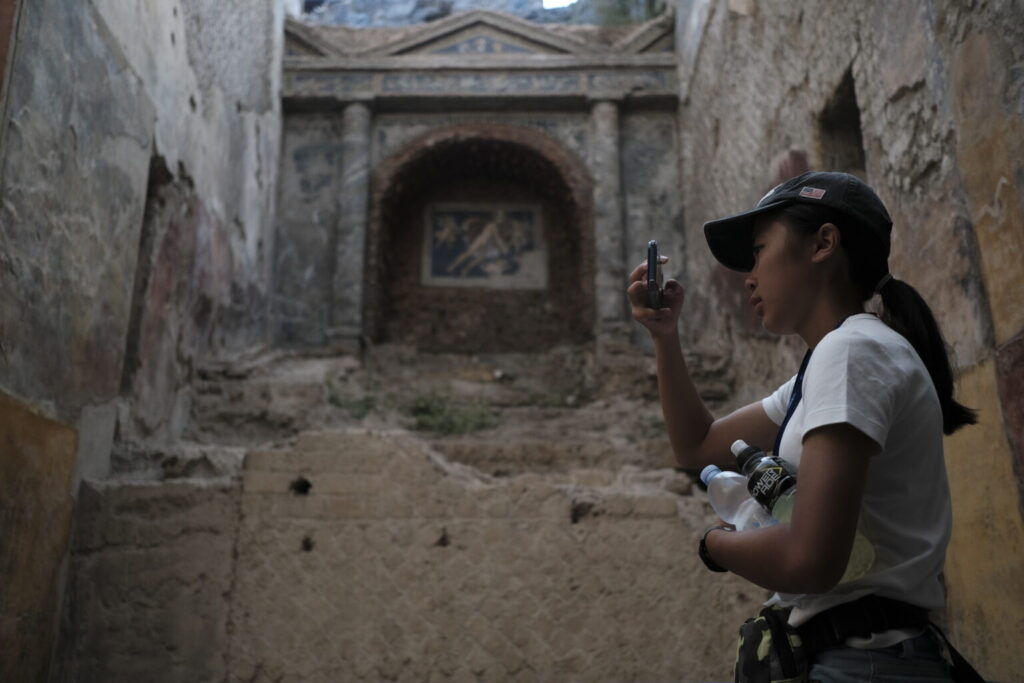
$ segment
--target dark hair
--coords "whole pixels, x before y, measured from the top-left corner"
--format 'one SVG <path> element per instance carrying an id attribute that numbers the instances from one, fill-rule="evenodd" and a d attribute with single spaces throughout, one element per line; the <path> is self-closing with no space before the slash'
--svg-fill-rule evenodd
<path id="1" fill-rule="evenodd" d="M 930 307 L 915 289 L 906 282 L 892 278 L 885 283 L 879 292 L 882 300 L 881 319 L 910 342 L 928 370 L 939 398 L 943 417 L 943 430 L 946 435 L 952 434 L 961 427 L 978 422 L 976 412 L 953 399 L 954 381 L 947 347 Z M 872 297 L 879 282 L 888 272 L 888 247 L 868 228 L 857 225 L 853 219 L 838 211 L 808 204 L 794 203 L 772 215 L 799 234 L 813 234 L 825 223 L 832 223 L 840 229 L 842 248 L 847 252 L 851 280 L 865 302 Z"/>

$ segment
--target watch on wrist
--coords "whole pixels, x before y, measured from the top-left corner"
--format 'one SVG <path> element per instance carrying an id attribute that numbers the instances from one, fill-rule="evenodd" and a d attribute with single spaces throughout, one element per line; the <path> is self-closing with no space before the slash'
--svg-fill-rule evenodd
<path id="1" fill-rule="evenodd" d="M 710 571 L 717 572 L 727 572 L 728 570 L 715 563 L 708 551 L 706 543 L 707 536 L 714 530 L 732 531 L 729 527 L 720 525 L 712 527 L 706 530 L 702 536 L 698 548 L 698 554 L 701 560 Z"/>

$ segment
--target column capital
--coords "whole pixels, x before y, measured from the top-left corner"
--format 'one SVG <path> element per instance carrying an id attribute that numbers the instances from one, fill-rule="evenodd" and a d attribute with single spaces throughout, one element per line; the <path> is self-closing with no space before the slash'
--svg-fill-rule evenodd
<path id="1" fill-rule="evenodd" d="M 627 95 L 623 92 L 612 92 L 591 93 L 587 95 L 587 100 L 593 109 L 602 104 L 608 104 L 613 105 L 617 108 L 621 107 Z"/>
<path id="2" fill-rule="evenodd" d="M 372 110 L 376 101 L 376 97 L 373 93 L 367 92 L 365 93 L 353 93 L 347 94 L 342 97 L 334 96 L 319 100 L 317 109 L 321 111 L 329 111 L 333 112 L 344 111 L 355 105 L 359 105 Z"/>
<path id="3" fill-rule="evenodd" d="M 357 108 L 361 108 L 371 110 L 375 99 L 372 95 L 364 97 L 360 97 L 353 99 L 347 99 L 341 103 L 341 107 L 346 110 Z"/>

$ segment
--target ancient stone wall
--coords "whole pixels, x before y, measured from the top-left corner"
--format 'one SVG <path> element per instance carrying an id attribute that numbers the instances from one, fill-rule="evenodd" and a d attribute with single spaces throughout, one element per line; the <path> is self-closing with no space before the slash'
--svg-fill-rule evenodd
<path id="1" fill-rule="evenodd" d="M 892 272 L 918 289 L 936 313 L 958 370 L 960 401 L 981 411 L 981 423 L 947 440 L 947 464 L 951 478 L 956 522 L 947 567 L 950 629 L 985 675 L 1010 681 L 1022 670 L 1018 643 L 1024 625 L 1016 605 L 1024 604 L 1024 581 L 1008 567 L 1021 565 L 1024 534 L 1019 503 L 1021 431 L 1020 409 L 1021 269 L 1005 259 L 1021 247 L 1022 147 L 1022 81 L 1020 77 L 1022 11 L 1019 3 L 976 3 L 969 8 L 953 2 L 843 3 L 823 12 L 820 3 L 708 2 L 687 0 L 679 3 L 682 155 L 687 254 L 685 277 L 688 295 L 682 326 L 690 349 L 730 349 L 738 383 L 731 408 L 761 398 L 791 376 L 797 364 L 799 344 L 766 336 L 746 307 L 741 277 L 714 264 L 701 232 L 702 222 L 750 208 L 779 178 L 779 158 L 797 159 L 787 150 L 802 150 L 813 168 L 830 166 L 862 173 L 878 191 L 894 218 Z"/>
<path id="2" fill-rule="evenodd" d="M 280 3 L 268 3 L 255 10 L 246 3 L 83 3 L 49 0 L 22 3 L 10 62 L 0 144 L 0 386 L 13 399 L 2 406 L 4 424 L 28 408 L 55 439 L 71 428 L 76 455 L 68 459 L 57 447 L 34 449 L 32 440 L 12 440 L 17 453 L 4 453 L 4 459 L 37 452 L 12 485 L 18 497 L 9 503 L 16 510 L 53 495 L 69 500 L 82 478 L 108 476 L 115 431 L 122 438 L 175 438 L 188 414 L 190 376 L 199 360 L 262 342 L 266 320 L 268 226 L 272 219 L 280 113 L 278 72 L 284 16 Z M 71 510 L 59 507 L 52 515 L 4 517 L 4 537 L 39 536 L 53 566 L 60 566 Z M 2 583 L 16 592 L 38 594 L 36 583 L 44 580 L 56 601 L 56 573 L 20 573 L 5 565 Z M 53 625 L 52 603 L 41 600 L 20 618 Z M 35 490 L 60 481 L 61 491 Z"/>

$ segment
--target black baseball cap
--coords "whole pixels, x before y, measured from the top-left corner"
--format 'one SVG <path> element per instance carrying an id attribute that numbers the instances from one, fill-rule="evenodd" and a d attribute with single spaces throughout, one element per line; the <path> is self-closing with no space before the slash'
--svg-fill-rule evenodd
<path id="1" fill-rule="evenodd" d="M 880 241 L 888 257 L 892 221 L 882 201 L 868 185 L 855 176 L 846 173 L 809 171 L 783 182 L 764 195 L 753 210 L 704 223 L 704 233 L 712 254 L 720 263 L 735 271 L 750 272 L 754 263 L 752 244 L 754 224 L 757 216 L 794 203 L 815 204 L 832 209 L 852 219 L 852 223 L 843 224 L 844 229 L 854 227 L 868 231 Z"/>

